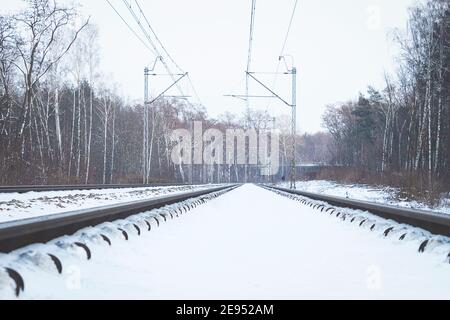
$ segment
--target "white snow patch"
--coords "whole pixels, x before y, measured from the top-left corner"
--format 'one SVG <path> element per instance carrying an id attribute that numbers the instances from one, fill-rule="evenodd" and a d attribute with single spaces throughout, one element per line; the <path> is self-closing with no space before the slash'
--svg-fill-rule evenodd
<path id="1" fill-rule="evenodd" d="M 174 194 L 183 192 L 203 189 L 211 187 L 215 185 L 198 185 L 196 186 L 178 186 L 112 189 L 84 190 L 59 191 L 41 192 L 29 192 L 21 194 L 17 193 L 0 193 L 0 223 L 36 217 L 46 215 L 66 212 L 75 210 L 92 208 L 101 206 L 133 201 L 144 200 L 170 193 Z"/>
<path id="2" fill-rule="evenodd" d="M 374 187 L 362 184 L 343 184 L 330 181 L 320 180 L 313 180 L 311 181 L 297 181 L 296 184 L 297 190 L 314 193 L 323 194 L 347 198 L 396 206 L 430 211 L 440 213 L 450 214 L 450 193 L 447 197 L 443 197 L 440 205 L 433 207 L 421 202 L 404 199 L 398 197 L 399 191 L 398 189 L 389 187 Z M 289 188 L 289 183 L 283 183 L 278 186 Z"/>
<path id="3" fill-rule="evenodd" d="M 178 219 L 171 220 L 150 232 L 144 232 L 141 237 L 132 233 L 129 241 L 124 241 L 120 234 L 112 238 L 113 246 L 109 247 L 104 243 L 91 243 L 92 261 L 85 261 L 84 252 L 57 251 L 62 260 L 65 270 L 62 276 L 55 275 L 55 270 L 21 264 L 14 266 L 24 275 L 26 288 L 24 298 L 29 299 L 450 299 L 450 266 L 443 255 L 429 252 L 419 255 L 415 241 L 399 241 L 392 238 L 385 239 L 380 232 L 371 232 L 317 211 L 264 189 L 251 185 L 246 185 L 197 208 Z M 36 250 L 56 250 L 50 243 Z M 0 257 L 0 265 L 5 265 L 12 257 Z M 0 291 L 0 297 L 11 294 L 11 290 Z M 0 274 L 0 283 L 6 279 Z"/>

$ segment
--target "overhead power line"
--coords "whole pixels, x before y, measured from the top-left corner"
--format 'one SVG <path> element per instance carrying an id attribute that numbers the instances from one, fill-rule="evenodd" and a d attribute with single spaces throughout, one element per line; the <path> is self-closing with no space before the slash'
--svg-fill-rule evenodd
<path id="1" fill-rule="evenodd" d="M 134 11 L 131 5 L 132 4 L 129 4 L 127 0 L 122 0 L 125 6 L 131 14 L 135 21 L 138 25 L 145 37 L 152 47 L 158 56 L 161 56 L 156 46 L 152 40 L 148 32 L 142 24 L 139 18 Z"/>
<path id="2" fill-rule="evenodd" d="M 138 0 L 134 1 L 138 9 L 138 14 L 135 10 L 130 2 L 126 0 L 121 0 L 144 36 L 143 40 L 113 5 L 109 0 L 106 0 L 114 11 L 139 40 L 140 42 L 156 56 L 163 65 L 168 74 L 171 78 L 182 96 L 186 96 L 179 82 L 175 77 L 179 72 L 174 73 L 169 66 L 164 58 L 166 56 L 178 71 L 185 75 L 185 73 L 181 67 L 177 64 L 161 41 L 144 12 Z M 202 104 L 201 100 L 193 83 L 189 75 L 186 76 L 199 103 Z M 145 24 L 141 19 L 142 17 L 145 22 Z"/>
<path id="3" fill-rule="evenodd" d="M 295 0 L 294 8 L 293 9 L 289 24 L 285 39 L 283 45 L 280 55 L 281 56 L 283 55 L 286 48 L 287 42 L 288 41 L 291 29 L 295 15 L 298 3 L 298 0 Z"/>
<path id="4" fill-rule="evenodd" d="M 149 20 L 145 14 L 141 6 L 138 1 L 139 0 L 135 0 L 135 2 L 140 12 L 147 24 L 150 30 L 154 36 L 156 40 L 164 52 L 177 69 L 183 73 L 184 73 L 184 71 L 176 62 L 169 53 L 168 51 L 154 30 L 154 29 L 151 25 Z M 188 74 L 187 78 L 197 99 L 200 104 L 202 104 L 202 102 L 195 87 L 191 78 L 189 74 Z"/>
<path id="5" fill-rule="evenodd" d="M 256 6 L 256 0 L 252 0 L 251 15 L 250 25 L 249 44 L 248 54 L 247 69 L 247 73 L 249 72 L 251 71 L 252 54 L 253 44 L 254 26 L 255 22 Z M 249 78 L 248 74 L 247 74 L 246 81 L 246 94 L 249 95 Z M 247 109 L 249 106 L 249 100 L 247 97 Z"/>
<path id="6" fill-rule="evenodd" d="M 249 44 L 248 54 L 247 71 L 250 72 L 251 65 L 252 59 L 253 38 L 254 30 L 255 19 L 256 7 L 256 0 L 252 0 L 251 17 L 250 25 Z"/>
<path id="7" fill-rule="evenodd" d="M 298 5 L 298 0 L 295 0 L 294 6 L 292 12 L 289 24 L 287 31 L 279 57 L 283 56 L 285 52 L 285 51 L 288 41 L 292 27 L 296 12 Z M 272 88 L 276 88 L 276 85 L 278 80 L 279 72 L 281 64 L 281 59 L 278 59 L 278 61 L 274 79 L 272 86 Z"/>
<path id="8" fill-rule="evenodd" d="M 119 17 L 127 27 L 136 37 L 149 51 L 156 55 L 155 51 L 152 49 L 150 47 L 137 33 L 129 24 L 118 11 L 112 4 L 109 0 L 106 0 L 106 1 L 113 10 Z"/>
<path id="9" fill-rule="evenodd" d="M 174 60 L 168 52 L 157 35 L 150 23 L 149 20 L 143 11 L 140 5 L 137 0 L 135 0 L 135 2 L 141 14 L 144 18 L 150 30 L 154 36 L 156 40 L 159 44 L 169 59 L 175 66 L 179 71 L 184 72 Z"/>
<path id="10" fill-rule="evenodd" d="M 182 96 L 185 96 L 183 90 L 177 81 L 173 73 L 170 69 L 162 55 L 153 41 L 148 31 L 143 25 L 136 13 L 133 9 L 131 5 L 127 0 L 123 0 L 123 2 L 137 23 L 149 42 L 156 52 L 161 58 L 160 60 L 171 77 L 172 81 L 177 84 L 177 87 Z M 141 11 L 143 16 L 145 20 L 146 18 L 142 11 Z M 154 33 L 154 30 L 150 32 Z"/>
<path id="11" fill-rule="evenodd" d="M 188 75 L 188 79 L 191 86 L 193 90 L 195 96 L 197 100 L 200 105 L 203 105 L 202 101 L 197 91 L 189 74 Z"/>

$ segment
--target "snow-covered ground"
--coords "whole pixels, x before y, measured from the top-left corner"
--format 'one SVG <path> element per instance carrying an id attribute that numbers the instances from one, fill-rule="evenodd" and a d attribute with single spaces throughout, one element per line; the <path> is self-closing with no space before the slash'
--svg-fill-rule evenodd
<path id="1" fill-rule="evenodd" d="M 396 206 L 432 211 L 434 212 L 450 214 L 450 194 L 442 198 L 441 202 L 438 206 L 432 207 L 425 203 L 402 198 L 398 189 L 389 187 L 379 187 L 379 188 L 361 184 L 342 184 L 330 181 L 318 180 L 311 181 L 297 181 L 297 189 L 302 191 L 341 197 L 365 201 L 374 202 Z M 279 185 L 288 189 L 289 183 L 283 183 Z"/>
<path id="2" fill-rule="evenodd" d="M 63 261 L 64 269 L 63 275 L 57 275 L 52 265 L 38 267 L 29 263 L 13 262 L 24 250 L 0 258 L 0 266 L 8 265 L 15 268 L 24 276 L 26 289 L 23 298 L 30 299 L 274 299 L 450 299 L 450 267 L 445 254 L 431 250 L 419 255 L 417 241 L 399 241 L 397 237 L 384 238 L 381 232 L 372 232 L 353 223 L 343 221 L 327 214 L 321 214 L 309 207 L 253 185 L 245 185 L 203 205 L 176 219 L 163 222 L 160 227 L 144 233 L 139 237 L 134 233 L 127 242 L 119 235 L 112 237 L 113 246 L 109 247 L 103 242 L 88 242 L 92 252 L 92 261 L 86 261 L 84 252 L 56 251 Z M 14 298 L 8 278 L 0 273 L 0 298 Z M 43 252 L 55 252 L 55 246 L 48 244 L 33 249 Z M 76 241 L 78 236 L 71 236 L 69 240 Z"/>
<path id="3" fill-rule="evenodd" d="M 204 185 L 200 186 L 178 186 L 158 187 L 111 189 L 87 190 L 81 190 L 41 192 L 30 192 L 22 194 L 14 193 L 8 193 L 0 194 L 0 223 L 46 215 L 65 212 L 74 210 L 91 208 L 100 206 L 132 201 L 143 200 L 170 193 L 177 193 L 189 191 L 196 189 L 211 187 L 211 185 Z"/>

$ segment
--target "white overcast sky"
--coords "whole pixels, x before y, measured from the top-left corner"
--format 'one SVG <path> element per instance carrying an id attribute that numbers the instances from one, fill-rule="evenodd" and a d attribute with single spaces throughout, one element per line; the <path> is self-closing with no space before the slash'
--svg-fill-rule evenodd
<path id="1" fill-rule="evenodd" d="M 293 56 L 295 65 L 299 69 L 298 90 L 298 126 L 302 132 L 315 132 L 321 130 L 321 118 L 326 105 L 355 98 L 371 84 L 381 88 L 383 81 L 383 72 L 395 69 L 394 57 L 397 51 L 392 39 L 393 29 L 405 29 L 408 15 L 407 8 L 416 2 L 412 0 L 300 0 L 285 53 Z M 189 72 L 202 102 L 212 117 L 227 111 L 237 113 L 245 110 L 245 102 L 225 97 L 224 94 L 245 94 L 245 73 L 247 58 L 251 0 L 140 0 L 141 4 L 155 31 L 174 59 L 185 71 Z M 154 56 L 138 41 L 104 0 L 79 0 L 83 11 L 99 26 L 101 51 L 101 69 L 119 85 L 122 94 L 132 99 L 143 100 L 143 68 L 154 60 Z M 257 0 L 252 71 L 275 71 L 295 0 Z M 271 110 L 275 116 L 289 111 L 287 106 L 275 101 L 251 99 L 251 107 Z M 290 99 L 290 78 L 281 76 L 276 86 L 283 98 Z M 12 10 L 20 6 L 21 0 L 0 0 L 0 11 Z M 151 94 L 157 94 L 169 81 L 151 78 Z M 110 0 L 128 21 L 132 22 L 121 0 Z M 192 102 L 198 102 L 187 81 L 182 86 L 186 94 L 193 95 Z M 256 84 L 252 84 L 250 93 L 255 95 L 266 94 Z M 261 79 L 269 85 L 273 83 L 273 75 L 260 75 Z M 174 90 L 170 94 L 176 95 L 178 91 Z"/>

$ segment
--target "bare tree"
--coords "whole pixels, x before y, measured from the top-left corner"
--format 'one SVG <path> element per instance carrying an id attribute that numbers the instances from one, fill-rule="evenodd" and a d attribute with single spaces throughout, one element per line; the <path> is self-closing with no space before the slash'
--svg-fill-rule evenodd
<path id="1" fill-rule="evenodd" d="M 76 14 L 73 8 L 68 8 L 60 6 L 54 1 L 46 0 L 27 0 L 28 5 L 27 9 L 20 14 L 14 17 L 17 28 L 21 33 L 16 35 L 16 45 L 19 52 L 20 62 L 15 63 L 16 67 L 21 73 L 24 79 L 25 91 L 23 102 L 23 109 L 19 119 L 21 123 L 20 128 L 19 135 L 22 139 L 22 156 L 24 156 L 26 139 L 25 134 L 27 129 L 31 138 L 31 129 L 33 121 L 33 99 L 38 83 L 47 73 L 55 63 L 59 62 L 62 58 L 70 49 L 75 42 L 80 32 L 88 23 L 87 21 L 78 29 L 68 45 L 59 52 L 59 54 L 55 54 L 53 50 L 57 42 L 58 34 L 65 31 L 76 18 Z M 52 61 L 49 59 L 50 51 L 54 53 Z"/>

